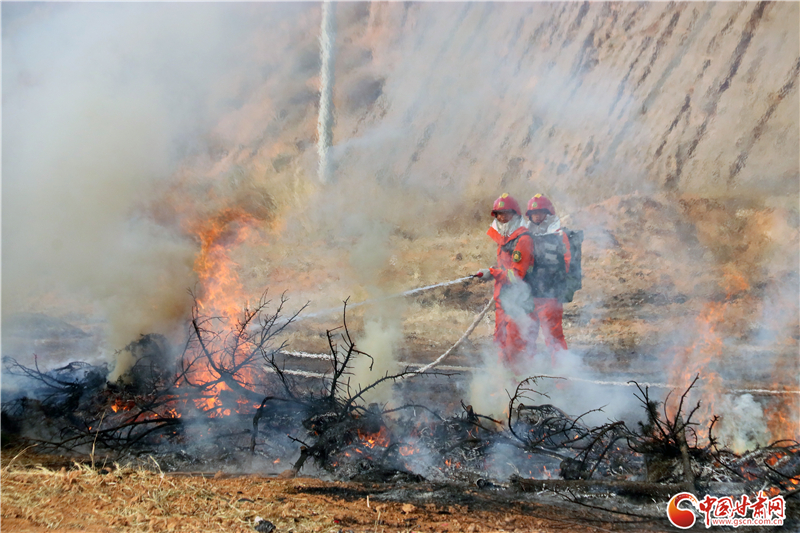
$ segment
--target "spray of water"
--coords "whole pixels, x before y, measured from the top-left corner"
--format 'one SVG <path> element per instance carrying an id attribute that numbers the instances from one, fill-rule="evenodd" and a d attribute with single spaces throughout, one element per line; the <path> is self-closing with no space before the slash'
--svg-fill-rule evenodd
<path id="1" fill-rule="evenodd" d="M 322 5 L 322 15 L 320 39 L 321 67 L 320 77 L 321 81 L 320 99 L 318 125 L 318 152 L 319 160 L 318 175 L 320 182 L 327 183 L 331 177 L 330 149 L 332 145 L 333 111 L 332 99 L 334 80 L 334 44 L 336 32 L 335 19 L 335 8 L 333 2 L 325 1 Z"/>
<path id="2" fill-rule="evenodd" d="M 389 300 L 413 295 L 436 288 L 448 286 L 467 281 L 473 279 L 472 275 L 456 279 L 426 286 L 408 290 L 403 292 L 391 295 L 374 298 L 355 303 L 348 303 L 346 308 L 351 309 L 366 305 L 379 303 Z M 342 311 L 342 306 L 323 309 L 312 313 L 305 313 L 291 319 L 295 322 L 305 319 L 315 318 L 329 314 Z M 278 321 L 278 324 L 285 324 L 289 319 Z"/>

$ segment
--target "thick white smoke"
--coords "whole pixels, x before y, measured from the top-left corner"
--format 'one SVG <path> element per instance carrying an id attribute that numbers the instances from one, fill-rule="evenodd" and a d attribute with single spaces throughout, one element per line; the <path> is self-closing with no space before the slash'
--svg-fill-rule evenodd
<path id="1" fill-rule="evenodd" d="M 237 132 L 213 131 L 223 114 L 232 112 L 254 97 L 254 89 L 263 83 L 278 53 L 263 36 L 273 34 L 285 38 L 277 29 L 288 11 L 297 15 L 299 7 L 216 4 L 45 4 L 21 3 L 3 5 L 3 315 L 29 310 L 31 300 L 45 306 L 66 301 L 71 310 L 98 314 L 107 324 L 107 351 L 115 351 L 144 333 L 173 331 L 178 320 L 186 316 L 192 302 L 187 292 L 196 282 L 192 266 L 198 246 L 184 232 L 179 219 L 155 218 L 149 206 L 188 157 L 207 157 L 213 142 L 236 140 Z M 175 198 L 188 206 L 182 212 L 202 211 L 202 206 L 191 205 L 203 196 Z"/>

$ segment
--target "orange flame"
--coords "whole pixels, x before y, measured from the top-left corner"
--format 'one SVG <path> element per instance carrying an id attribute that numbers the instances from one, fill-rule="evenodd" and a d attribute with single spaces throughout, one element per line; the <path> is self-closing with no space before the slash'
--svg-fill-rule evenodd
<path id="1" fill-rule="evenodd" d="M 709 302 L 701 312 L 695 322 L 701 337 L 695 341 L 693 345 L 679 352 L 675 359 L 676 363 L 672 370 L 670 382 L 674 384 L 679 388 L 677 397 L 671 397 L 671 404 L 666 406 L 670 417 L 675 416 L 678 399 L 694 379 L 697 374 L 701 375 L 702 382 L 698 382 L 699 388 L 695 390 L 702 395 L 704 400 L 695 416 L 695 420 L 706 421 L 714 414 L 714 400 L 721 392 L 721 379 L 718 373 L 708 371 L 709 364 L 722 355 L 724 346 L 723 339 L 717 328 L 723 321 L 727 302 L 719 303 Z"/>
<path id="2" fill-rule="evenodd" d="M 124 400 L 120 398 L 117 398 L 111 408 L 113 412 L 127 411 L 132 409 L 136 407 L 136 403 L 132 400 Z"/>
<path id="3" fill-rule="evenodd" d="M 715 412 L 715 401 L 722 393 L 722 381 L 719 374 L 709 370 L 710 364 L 724 356 L 724 334 L 721 330 L 726 321 L 726 315 L 733 297 L 749 290 L 750 286 L 742 273 L 732 267 L 726 267 L 722 276 L 722 285 L 727 297 L 723 302 L 707 302 L 695 320 L 695 330 L 700 334 L 698 339 L 689 347 L 679 351 L 674 359 L 675 363 L 671 371 L 670 382 L 677 386 L 679 394 L 671 397 L 670 405 L 666 406 L 669 416 L 674 417 L 679 397 L 688 387 L 694 379 L 700 373 L 701 380 L 695 390 L 703 399 L 700 408 L 695 414 L 695 420 L 704 423 L 712 417 Z M 707 439 L 707 434 L 698 436 Z"/>
<path id="4" fill-rule="evenodd" d="M 399 451 L 400 455 L 404 456 L 408 456 L 413 455 L 413 454 L 418 452 L 417 448 L 413 446 L 409 445 L 403 445 L 399 447 Z"/>
<path id="5" fill-rule="evenodd" d="M 742 272 L 730 265 L 725 266 L 720 284 L 726 295 L 725 301 L 719 302 L 708 302 L 697 316 L 694 329 L 701 334 L 693 345 L 676 353 L 670 377 L 670 383 L 677 385 L 679 394 L 683 392 L 697 374 L 701 375 L 702 380 L 694 391 L 702 397 L 701 408 L 696 412 L 694 420 L 704 425 L 715 413 L 715 402 L 722 394 L 722 381 L 719 375 L 709 370 L 710 363 L 721 360 L 724 355 L 726 335 L 736 335 L 737 322 L 737 310 L 748 303 L 742 299 L 749 297 L 745 293 L 750 289 L 750 285 Z M 775 396 L 763 406 L 767 427 L 773 440 L 795 439 L 800 430 L 800 419 L 797 415 L 800 410 L 800 398 L 794 395 Z M 673 417 L 679 395 L 672 394 L 671 405 L 666 406 L 670 415 Z M 772 383 L 771 388 L 776 391 L 787 387 Z M 708 436 L 700 434 L 701 441 Z M 733 305 L 738 299 L 739 305 Z"/>
<path id="6" fill-rule="evenodd" d="M 390 443 L 390 440 L 387 428 L 384 426 L 376 433 L 370 434 L 364 433 L 360 430 L 357 430 L 358 437 L 366 447 L 372 449 L 377 445 L 384 448 L 388 447 Z"/>
<path id="7" fill-rule="evenodd" d="M 241 303 L 247 300 L 236 270 L 238 266 L 231 258 L 232 252 L 252 234 L 257 222 L 256 218 L 240 208 L 227 208 L 217 212 L 214 216 L 187 224 L 186 229 L 195 236 L 200 245 L 200 251 L 194 263 L 194 267 L 200 287 L 196 296 L 198 308 L 202 310 L 204 316 L 220 317 L 223 322 L 223 328 L 233 332 L 238 324 L 238 318 L 242 312 Z M 205 349 L 214 362 L 198 356 L 187 376 L 193 383 L 213 385 L 208 387 L 203 398 L 193 400 L 196 407 L 213 417 L 228 416 L 232 409 L 225 406 L 219 395 L 224 391 L 231 391 L 230 387 L 220 380 L 214 368 L 232 368 L 229 362 L 221 360 L 225 352 L 224 348 L 216 346 L 208 349 L 197 347 L 196 350 Z M 244 383 L 256 382 L 247 366 L 241 366 L 234 375 L 237 381 Z M 251 402 L 239 397 L 235 411 L 245 412 L 251 409 Z"/>
<path id="8" fill-rule="evenodd" d="M 773 440 L 788 440 L 795 439 L 800 432 L 800 419 L 797 414 L 800 413 L 800 398 L 793 394 L 790 398 L 783 398 L 779 401 L 770 402 L 765 408 L 765 415 L 767 419 L 767 426 L 772 436 Z M 786 387 L 773 386 L 772 388 L 778 390 Z"/>
<path id="9" fill-rule="evenodd" d="M 193 264 L 201 286 L 201 293 L 198 298 L 198 303 L 202 309 L 223 314 L 232 325 L 240 310 L 241 302 L 246 300 L 235 267 L 239 266 L 230 257 L 232 250 L 246 240 L 257 222 L 251 215 L 238 208 L 228 208 L 219 212 L 215 217 L 196 223 L 192 229 L 201 246 L 200 253 Z"/>
<path id="10" fill-rule="evenodd" d="M 775 466 L 778 462 L 781 459 L 789 455 L 785 452 L 779 451 L 766 459 L 766 464 L 770 466 Z"/>

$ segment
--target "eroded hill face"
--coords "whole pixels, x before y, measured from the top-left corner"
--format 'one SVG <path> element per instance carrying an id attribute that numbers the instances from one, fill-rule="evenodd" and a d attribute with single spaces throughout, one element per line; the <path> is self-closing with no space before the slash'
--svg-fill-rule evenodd
<path id="1" fill-rule="evenodd" d="M 268 55 L 272 73 L 239 111 L 225 118 L 216 129 L 213 175 L 256 181 L 278 204 L 324 212 L 327 222 L 344 223 L 339 211 L 357 211 L 419 233 L 419 225 L 438 227 L 464 215 L 485 213 L 480 206 L 503 190 L 527 199 L 536 191 L 551 195 L 567 212 L 618 194 L 668 192 L 706 197 L 789 198 L 793 207 L 798 193 L 798 100 L 796 84 L 800 62 L 799 6 L 791 3 L 626 3 L 478 3 L 344 4 L 336 6 L 333 148 L 335 188 L 316 191 L 317 93 L 320 89 L 318 43 L 320 10 L 310 5 L 290 22 L 306 28 L 307 36 L 285 32 L 279 38 L 294 40 L 281 56 Z"/>
<path id="2" fill-rule="evenodd" d="M 342 45 L 342 56 L 358 45 L 373 56 L 373 63 L 361 68 L 384 80 L 376 111 L 366 121 L 343 110 L 336 142 L 345 143 L 353 137 L 368 139 L 371 133 L 395 129 L 402 138 L 385 143 L 375 170 L 414 182 L 425 176 L 464 185 L 534 186 L 551 193 L 573 194 L 584 203 L 592 193 L 602 196 L 647 187 L 718 194 L 730 186 L 796 194 L 798 34 L 796 5 L 743 3 L 669 4 L 546 4 L 424 4 L 372 6 L 363 32 L 353 26 L 353 42 Z M 350 103 L 346 92 L 341 102 Z"/>
<path id="3" fill-rule="evenodd" d="M 548 193 L 564 204 L 583 205 L 615 194 L 664 190 L 705 195 L 798 195 L 798 100 L 795 85 L 798 74 L 798 7 L 792 4 L 720 3 L 692 4 L 491 3 L 447 4 L 339 5 L 336 57 L 334 150 L 338 168 L 335 179 L 349 188 L 348 200 L 370 198 L 373 193 L 363 182 L 381 184 L 381 189 L 408 196 L 406 209 L 417 215 L 436 205 L 451 216 L 465 209 L 459 198 L 474 202 L 501 189 L 529 197 L 532 189 Z"/>

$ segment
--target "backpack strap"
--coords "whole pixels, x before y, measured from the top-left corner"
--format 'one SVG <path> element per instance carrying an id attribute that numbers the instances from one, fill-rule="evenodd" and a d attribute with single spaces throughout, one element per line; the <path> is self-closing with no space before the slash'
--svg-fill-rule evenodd
<path id="1" fill-rule="evenodd" d="M 521 232 L 518 236 L 504 244 L 500 246 L 501 250 L 506 253 L 512 253 L 516 247 L 518 240 L 524 235 L 529 234 L 526 232 Z"/>

